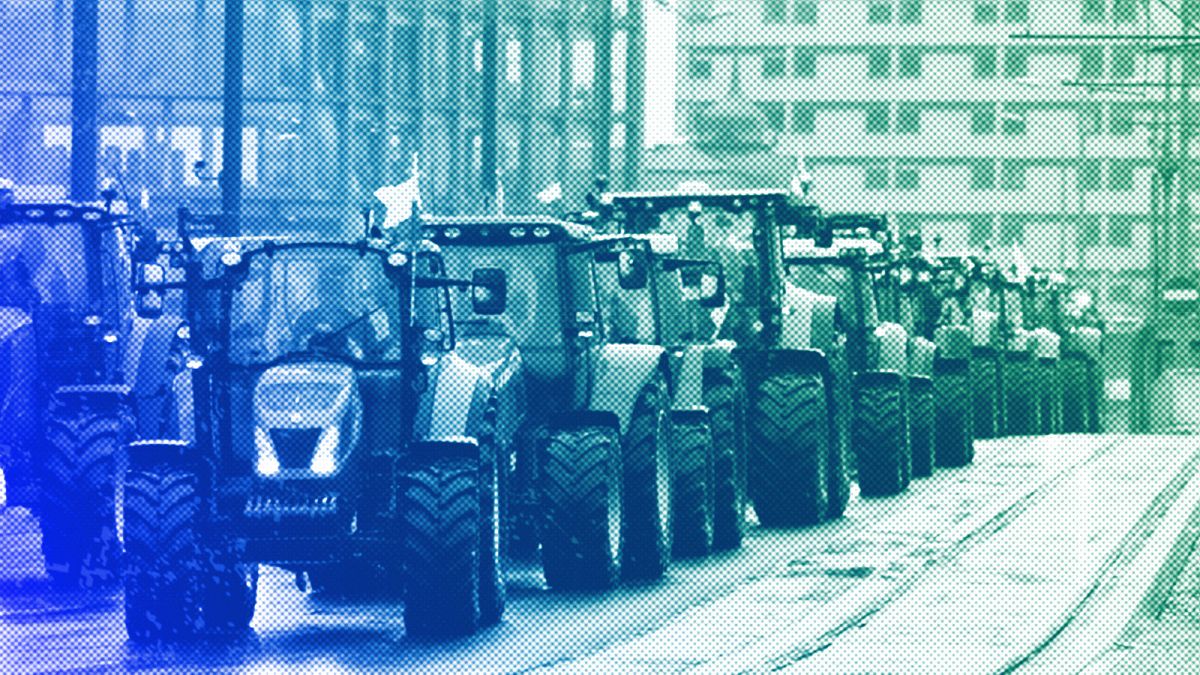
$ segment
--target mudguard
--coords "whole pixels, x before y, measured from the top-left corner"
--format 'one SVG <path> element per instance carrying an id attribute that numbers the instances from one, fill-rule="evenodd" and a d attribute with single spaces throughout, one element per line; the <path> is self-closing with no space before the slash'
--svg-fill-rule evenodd
<path id="1" fill-rule="evenodd" d="M 186 465 L 194 461 L 191 451 L 192 445 L 186 441 L 170 439 L 149 439 L 134 441 L 125 446 L 128 458 L 128 468 L 133 469 L 144 469 L 151 468 L 161 465 L 179 466 Z"/>
<path id="2" fill-rule="evenodd" d="M 999 324 L 999 314 L 988 310 L 975 310 L 972 315 L 972 323 L 971 327 L 972 345 L 977 348 L 988 348 L 1000 345 Z"/>
<path id="3" fill-rule="evenodd" d="M 690 346 L 685 348 L 673 373 L 673 387 L 671 407 L 673 411 L 703 409 L 703 376 L 706 346 Z"/>
<path id="4" fill-rule="evenodd" d="M 480 461 L 480 446 L 477 440 L 473 438 L 459 438 L 457 439 L 435 440 L 425 440 L 414 442 L 408 446 L 406 456 L 411 459 L 424 460 L 433 460 L 450 457 Z"/>
<path id="5" fill-rule="evenodd" d="M 526 385 L 523 359 L 512 338 L 504 333 L 460 336 L 456 348 L 456 353 L 469 363 L 484 370 L 491 379 L 496 403 L 495 437 L 499 446 L 508 447 L 524 420 L 527 410 Z"/>
<path id="6" fill-rule="evenodd" d="M 1078 327 L 1069 330 L 1063 337 L 1061 347 L 1064 355 L 1081 356 L 1089 360 L 1098 361 L 1102 358 L 1103 350 L 1103 335 L 1100 329 L 1092 327 Z"/>
<path id="7" fill-rule="evenodd" d="M 1060 347 L 1061 339 L 1059 335 L 1047 328 L 1042 327 L 1031 332 L 1033 344 L 1033 351 L 1035 358 L 1042 359 L 1057 360 L 1060 355 Z"/>
<path id="8" fill-rule="evenodd" d="M 871 370 L 901 373 L 906 371 L 908 364 L 908 334 L 905 328 L 900 324 L 888 322 L 883 322 L 874 329 L 873 333 L 876 349 Z"/>
<path id="9" fill-rule="evenodd" d="M 1006 346 L 1006 351 L 1014 353 L 1026 353 L 1032 351 L 1033 343 L 1030 332 L 1022 328 L 1017 328 L 1009 339 Z"/>
<path id="10" fill-rule="evenodd" d="M 748 383 L 759 383 L 771 373 L 779 372 L 810 373 L 820 374 L 827 382 L 835 382 L 830 365 L 829 358 L 825 352 L 815 349 L 761 350 L 739 349 L 733 354 L 746 374 Z"/>
<path id="11" fill-rule="evenodd" d="M 734 362 L 733 353 L 737 347 L 737 343 L 731 340 L 718 340 L 707 345 L 704 351 L 704 368 L 711 369 L 723 370 L 727 368 Z"/>
<path id="12" fill-rule="evenodd" d="M 907 367 L 907 375 L 927 378 L 932 377 L 934 360 L 937 355 L 938 346 L 933 342 L 919 336 L 911 339 L 909 343 L 909 355 Z"/>
<path id="13" fill-rule="evenodd" d="M 594 382 L 590 394 L 587 408 L 594 411 L 605 411 L 615 414 L 622 434 L 626 433 L 638 396 L 657 368 L 665 368 L 665 351 L 660 345 L 607 344 L 596 353 Z"/>
<path id="14" fill-rule="evenodd" d="M 780 347 L 784 349 L 810 349 L 827 350 L 833 343 L 837 335 L 834 320 L 838 298 L 813 292 L 790 283 L 785 283 L 785 295 L 782 310 L 783 314 Z"/>
<path id="15" fill-rule="evenodd" d="M 494 405 L 494 390 L 491 379 L 486 370 L 469 363 L 452 351 L 437 362 L 429 376 L 429 390 L 421 397 L 415 420 L 413 437 L 415 441 L 460 441 L 466 439 L 478 439 L 484 427 L 489 407 Z"/>
<path id="16" fill-rule="evenodd" d="M 33 439 L 37 425 L 38 413 L 35 402 L 36 378 L 36 345 L 32 324 L 26 314 L 17 310 L 12 311 L 24 316 L 23 322 L 6 323 L 2 314 L 9 314 L 9 318 L 14 318 L 9 308 L 0 308 L 0 348 L 6 360 L 0 366 L 6 371 L 0 378 L 4 385 L 4 390 L 0 392 L 0 444 L 12 447 L 27 446 Z M 22 454 L 31 448 L 23 447 Z"/>
<path id="17" fill-rule="evenodd" d="M 138 436 L 144 438 L 176 437 L 180 431 L 176 418 L 179 410 L 178 401 L 173 399 L 174 385 L 181 366 L 176 357 L 177 332 L 183 321 L 181 317 L 166 315 L 151 321 L 135 319 L 127 342 L 124 363 L 125 384 L 129 386 L 136 402 Z"/>
<path id="18" fill-rule="evenodd" d="M 937 358 L 944 361 L 953 360 L 965 360 L 970 358 L 973 345 L 973 337 L 971 328 L 965 325 L 952 325 L 948 326 L 939 326 L 935 331 L 934 335 L 937 348 Z M 991 345 L 978 345 L 984 348 Z"/>

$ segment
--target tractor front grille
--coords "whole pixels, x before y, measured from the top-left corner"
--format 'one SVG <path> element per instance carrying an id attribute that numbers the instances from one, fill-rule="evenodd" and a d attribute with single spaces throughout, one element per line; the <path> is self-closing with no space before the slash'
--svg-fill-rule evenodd
<path id="1" fill-rule="evenodd" d="M 296 468 L 306 468 L 310 465 L 322 429 L 307 429 L 275 428 L 270 430 L 270 434 L 281 468 L 287 469 Z"/>

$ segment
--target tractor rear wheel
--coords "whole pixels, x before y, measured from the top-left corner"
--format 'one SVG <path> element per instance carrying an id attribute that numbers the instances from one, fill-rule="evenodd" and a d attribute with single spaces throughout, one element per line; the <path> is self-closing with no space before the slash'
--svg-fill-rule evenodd
<path id="1" fill-rule="evenodd" d="M 125 623 L 129 639 L 136 641 L 155 641 L 178 638 L 190 634 L 197 624 L 196 610 L 200 599 L 200 543 L 197 525 L 201 509 L 197 477 L 194 473 L 161 466 L 150 470 L 129 472 L 125 480 L 125 548 L 124 585 Z"/>
<path id="2" fill-rule="evenodd" d="M 1035 369 L 1038 375 L 1040 385 L 1038 389 L 1040 413 L 1040 434 L 1053 434 L 1062 433 L 1063 425 L 1063 377 L 1061 367 L 1061 361 L 1057 359 L 1053 360 L 1045 359 L 1035 365 Z"/>
<path id="3" fill-rule="evenodd" d="M 1033 361 L 1026 357 L 1008 362 L 1005 369 L 1006 379 L 1006 435 L 1034 435 L 1039 433 L 1041 426 L 1040 418 L 1041 409 L 1040 404 L 1038 374 Z"/>
<path id="4" fill-rule="evenodd" d="M 701 423 L 678 424 L 673 427 L 672 442 L 673 449 L 672 466 L 674 478 L 673 493 L 673 554 L 679 557 L 701 557 L 711 553 L 713 541 L 713 508 L 714 504 L 713 487 L 714 464 L 712 435 L 707 424 Z"/>
<path id="5" fill-rule="evenodd" d="M 671 434 L 667 411 L 668 399 L 665 378 L 657 371 L 643 389 L 635 405 L 623 445 L 625 546 L 622 570 L 625 577 L 635 579 L 657 579 L 664 575 L 669 565 L 672 550 L 671 495 L 672 474 L 670 466 Z"/>
<path id="6" fill-rule="evenodd" d="M 404 617 L 407 634 L 415 636 L 467 635 L 479 629 L 481 617 L 478 593 L 480 523 L 479 466 L 478 461 L 455 458 L 441 458 L 425 464 L 410 464 L 401 471 L 398 507 L 402 520 L 401 556 L 405 566 L 405 598 Z"/>
<path id="7" fill-rule="evenodd" d="M 853 437 L 855 453 L 858 463 L 858 476 L 861 493 L 866 496 L 892 495 L 900 493 L 906 486 L 906 467 L 911 465 L 911 448 L 909 442 L 904 382 L 898 380 L 894 383 L 876 383 L 856 387 L 854 411 Z"/>
<path id="8" fill-rule="evenodd" d="M 482 625 L 488 626 L 499 622 L 503 615 L 506 603 L 506 582 L 504 566 L 507 544 L 504 525 L 506 510 L 505 477 L 497 459 L 494 438 L 489 435 L 480 440 L 487 442 L 482 454 L 485 460 L 481 467 L 479 496 L 481 517 L 479 552 L 479 588 L 478 593 Z"/>
<path id="9" fill-rule="evenodd" d="M 576 429 L 551 431 L 539 450 L 539 499 L 541 506 L 540 538 L 544 573 L 547 584 L 554 588 L 604 590 L 614 586 L 619 576 L 622 544 L 622 454 L 616 430 L 606 427 L 585 427 Z"/>
<path id="10" fill-rule="evenodd" d="M 1091 396 L 1089 370 L 1089 363 L 1083 357 L 1064 357 L 1059 366 L 1062 378 L 1063 390 L 1063 432 L 1068 433 L 1093 433 Z"/>
<path id="11" fill-rule="evenodd" d="M 776 373 L 769 376 L 756 387 L 749 427 L 752 455 L 750 459 L 750 491 L 760 524 L 770 527 L 787 527 L 819 523 L 826 515 L 828 506 L 827 477 L 830 439 L 826 392 L 823 377 L 814 373 Z"/>
<path id="12" fill-rule="evenodd" d="M 121 549 L 116 518 L 121 490 L 117 480 L 122 471 L 120 450 L 133 426 L 132 414 L 127 405 L 109 400 L 91 400 L 86 397 L 63 399 L 56 396 L 50 401 L 44 459 L 40 462 L 42 545 L 47 571 L 56 584 L 70 587 L 100 583 L 115 583 L 119 580 Z"/>
<path id="13" fill-rule="evenodd" d="M 932 475 L 936 459 L 936 412 L 933 380 L 925 378 L 912 378 L 910 382 L 911 402 L 911 424 L 910 437 L 912 456 L 912 476 L 927 477 Z"/>
<path id="14" fill-rule="evenodd" d="M 747 492 L 745 425 L 745 393 L 740 374 L 736 369 L 714 369 L 707 369 L 704 376 L 704 403 L 708 408 L 714 451 L 714 491 L 713 548 L 721 551 L 740 547 L 744 535 Z"/>
<path id="15" fill-rule="evenodd" d="M 973 461 L 974 455 L 972 424 L 979 417 L 972 414 L 971 385 L 972 377 L 964 370 L 946 371 L 936 374 L 934 380 L 935 405 L 937 413 L 936 462 L 937 466 L 946 467 L 966 466 Z"/>
<path id="16" fill-rule="evenodd" d="M 970 388 L 964 389 L 963 394 L 971 397 L 973 409 L 973 423 L 974 435 L 979 438 L 996 438 L 1002 434 L 999 404 L 999 389 L 997 377 L 997 361 L 992 354 L 982 354 L 974 357 L 970 365 Z"/>

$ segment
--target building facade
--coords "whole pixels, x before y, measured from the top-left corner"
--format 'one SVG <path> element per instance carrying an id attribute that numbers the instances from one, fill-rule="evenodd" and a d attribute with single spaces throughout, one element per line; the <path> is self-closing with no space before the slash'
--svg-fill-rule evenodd
<path id="1" fill-rule="evenodd" d="M 803 157 L 818 199 L 827 210 L 890 211 L 903 229 L 918 229 L 947 248 L 1019 245 L 1033 264 L 1075 269 L 1102 284 L 1104 302 L 1119 313 L 1136 313 L 1148 289 L 1147 267 L 1150 243 L 1153 118 L 1163 107 L 1153 101 L 1159 93 L 1119 85 L 1162 77 L 1161 66 L 1137 44 L 1102 40 L 1022 40 L 1017 33 L 1084 34 L 1179 30 L 1172 17 L 1138 0 L 689 0 L 679 22 L 678 123 L 685 136 L 701 133 L 692 126 L 703 110 L 736 95 L 755 105 L 774 134 L 784 173 L 771 179 L 784 188 L 795 157 Z M 1063 81 L 1109 82 L 1117 85 L 1098 93 Z M 1190 0 L 1184 0 L 1183 11 L 1200 17 Z M 662 149 L 663 158 L 679 149 Z"/>

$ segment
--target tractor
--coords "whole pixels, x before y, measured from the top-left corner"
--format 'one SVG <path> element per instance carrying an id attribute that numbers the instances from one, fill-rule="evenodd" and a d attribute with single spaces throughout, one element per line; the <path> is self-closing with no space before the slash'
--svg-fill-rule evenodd
<path id="1" fill-rule="evenodd" d="M 423 216 L 419 234 L 440 246 L 451 274 L 488 276 L 504 279 L 505 312 L 487 317 L 460 312 L 465 340 L 464 358 L 492 371 L 496 379 L 520 381 L 528 399 L 505 414 L 512 439 L 508 460 L 512 476 L 511 505 L 514 556 L 540 553 L 546 583 L 558 589 L 610 589 L 620 578 L 653 579 L 663 576 L 671 560 L 671 438 L 670 359 L 661 345 L 617 343 L 608 333 L 599 299 L 596 254 L 615 244 L 594 240 L 592 227 L 546 217 L 489 215 L 454 217 Z M 623 264 L 618 284 L 632 289 L 642 285 L 641 272 Z"/>
<path id="2" fill-rule="evenodd" d="M 601 304 L 611 340 L 619 344 L 650 344 L 663 346 L 668 357 L 672 423 L 673 527 L 673 553 L 683 558 L 707 555 L 713 548 L 724 549 L 740 546 L 745 519 L 745 465 L 742 439 L 744 410 L 733 397 L 739 388 L 731 355 L 734 343 L 714 340 L 716 329 L 710 311 L 724 306 L 724 273 L 718 262 L 680 258 L 677 239 L 670 234 L 600 235 L 610 245 L 596 251 Z M 706 400 L 718 404 L 713 410 L 706 406 Z"/>
<path id="3" fill-rule="evenodd" d="M 5 402 L 0 412 L 0 473 L 6 474 L 7 505 L 30 507 L 40 518 L 46 569 L 55 585 L 68 588 L 119 581 L 119 521 L 121 445 L 135 437 L 163 437 L 176 433 L 177 421 L 169 404 L 175 374 L 179 372 L 178 317 L 165 316 L 149 322 L 134 317 L 130 287 L 130 235 L 137 223 L 105 207 L 67 203 L 17 204 L 8 202 L 0 210 L 0 382 Z"/>
<path id="4" fill-rule="evenodd" d="M 1064 393 L 1063 410 L 1063 431 L 1067 433 L 1101 433 L 1101 409 L 1104 396 L 1104 323 L 1095 308 L 1091 292 L 1084 287 L 1073 284 L 1069 278 L 1063 277 L 1056 280 L 1056 291 L 1053 328 L 1062 336 L 1062 353 L 1061 366 Z"/>
<path id="5" fill-rule="evenodd" d="M 848 447 L 849 402 L 840 329 L 838 323 L 837 298 L 806 291 L 786 281 L 782 221 L 794 207 L 792 196 L 782 191 L 716 191 L 697 189 L 666 192 L 608 193 L 599 200 L 607 212 L 600 217 L 614 229 L 633 234 L 663 233 L 676 235 L 681 252 L 688 258 L 720 262 L 729 278 L 727 307 L 715 311 L 718 338 L 737 344 L 733 352 L 738 368 L 711 369 L 706 388 L 706 402 L 719 426 L 718 411 L 746 394 L 747 487 L 759 522 L 767 526 L 793 526 L 841 516 L 849 499 Z M 718 442 L 718 453 L 728 455 L 730 444 Z M 736 453 L 725 465 L 736 471 Z M 735 439 L 737 435 L 715 432 L 715 436 Z"/>
<path id="6" fill-rule="evenodd" d="M 125 625 L 133 640 L 171 639 L 197 634 L 235 634 L 245 631 L 254 614 L 259 563 L 268 563 L 297 573 L 297 582 L 383 574 L 377 588 L 403 593 L 405 627 L 409 635 L 462 635 L 499 620 L 506 602 L 501 543 L 506 467 L 496 443 L 495 421 L 510 391 L 456 353 L 457 334 L 451 298 L 469 287 L 475 313 L 487 316 L 504 310 L 501 285 L 449 279 L 436 247 L 425 242 L 398 244 L 262 237 L 193 237 L 202 218 L 180 209 L 178 240 L 162 243 L 151 231 L 138 238 L 134 284 L 138 312 L 151 317 L 161 312 L 164 292 L 182 292 L 186 324 L 185 363 L 189 380 L 177 404 L 189 420 L 178 439 L 144 439 L 129 444 L 125 486 Z"/>

